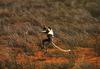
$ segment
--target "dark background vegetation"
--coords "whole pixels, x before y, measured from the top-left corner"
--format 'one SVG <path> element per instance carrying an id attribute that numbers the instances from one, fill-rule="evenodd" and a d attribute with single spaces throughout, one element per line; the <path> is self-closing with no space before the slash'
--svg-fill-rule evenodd
<path id="1" fill-rule="evenodd" d="M 0 0 L 0 46 L 6 46 L 15 48 L 19 48 L 23 51 L 20 51 L 22 54 L 22 52 L 30 54 L 35 54 L 33 53 L 37 50 L 36 49 L 32 50 L 29 46 L 38 46 L 42 38 L 43 40 L 43 36 L 41 33 L 41 26 L 44 25 L 44 24 L 53 28 L 55 32 L 55 38 L 56 38 L 61 42 L 58 42 L 58 46 L 59 44 L 63 44 L 67 50 L 67 48 L 69 48 L 73 50 L 74 49 L 79 47 L 88 48 L 92 48 L 95 50 L 96 54 L 96 56 L 100 56 L 100 0 Z M 19 65 L 17 64 L 15 60 L 14 61 L 10 61 L 0 62 L 0 69 L 5 69 L 5 67 L 8 69 L 34 69 L 35 62 L 29 64 Z M 41 68 L 46 69 L 47 69 L 48 66 L 51 69 L 68 69 L 74 66 L 74 62 L 71 63 L 65 63 L 57 66 L 56 64 L 44 64 L 44 67 Z M 93 64 L 85 63 L 81 63 L 79 66 L 74 68 L 75 69 L 94 69 Z M 15 51 L 14 54 L 11 51 L 10 53 L 13 58 L 11 59 L 15 59 L 14 57 L 19 51 Z M 100 69 L 98 68 L 94 68 L 96 69 Z M 69 58 L 71 56 L 70 54 Z M 57 68 L 54 68 L 55 67 Z"/>

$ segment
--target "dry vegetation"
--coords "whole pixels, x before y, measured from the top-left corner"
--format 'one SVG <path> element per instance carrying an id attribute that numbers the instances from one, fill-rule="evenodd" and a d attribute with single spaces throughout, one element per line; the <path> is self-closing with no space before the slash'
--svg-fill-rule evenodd
<path id="1" fill-rule="evenodd" d="M 100 69 L 100 21 L 100 1 L 98 0 L 0 0 L 0 69 Z M 40 47 L 41 41 L 44 37 L 44 36 L 41 32 L 41 26 L 44 24 L 50 26 L 54 29 L 55 33 L 55 37 L 54 40 L 55 44 L 63 48 L 74 50 L 71 52 L 66 54 L 61 52 L 56 49 L 50 48 L 48 48 L 48 54 L 44 55 L 42 51 L 40 51 Z"/>

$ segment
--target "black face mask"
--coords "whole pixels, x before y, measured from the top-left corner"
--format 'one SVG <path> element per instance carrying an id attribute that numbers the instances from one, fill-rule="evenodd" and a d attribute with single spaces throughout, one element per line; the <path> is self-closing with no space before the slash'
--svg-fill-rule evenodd
<path id="1" fill-rule="evenodd" d="M 44 30 L 46 30 L 45 26 L 43 29 Z"/>

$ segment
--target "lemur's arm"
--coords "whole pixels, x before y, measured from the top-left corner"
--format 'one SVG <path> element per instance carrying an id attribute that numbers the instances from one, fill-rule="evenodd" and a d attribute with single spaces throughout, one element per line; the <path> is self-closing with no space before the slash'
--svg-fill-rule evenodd
<path id="1" fill-rule="evenodd" d="M 41 31 L 44 32 L 46 32 L 46 30 Z"/>
<path id="2" fill-rule="evenodd" d="M 48 27 L 44 25 L 44 29 L 45 28 L 42 32 L 46 33 L 48 30 L 48 32 L 52 30 Z"/>
<path id="3" fill-rule="evenodd" d="M 41 32 L 45 33 L 47 30 L 46 31 L 47 28 L 45 26 Z M 44 30 L 44 28 L 45 28 L 45 29 Z"/>

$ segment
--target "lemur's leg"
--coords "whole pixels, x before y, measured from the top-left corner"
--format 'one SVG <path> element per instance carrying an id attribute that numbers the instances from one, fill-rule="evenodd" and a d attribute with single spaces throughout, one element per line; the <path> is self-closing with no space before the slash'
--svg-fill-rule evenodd
<path id="1" fill-rule="evenodd" d="M 48 42 L 48 39 L 44 39 L 42 42 L 42 48 L 45 48 L 45 43 Z"/>
<path id="2" fill-rule="evenodd" d="M 45 43 L 50 41 L 48 39 L 44 39 L 42 42 L 42 48 L 40 49 L 45 49 L 43 51 L 45 55 L 47 52 L 47 48 Z"/>
<path id="3" fill-rule="evenodd" d="M 52 35 L 50 34 L 46 37 L 48 37 L 49 43 L 52 43 L 53 39 L 52 40 Z"/>

